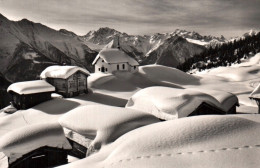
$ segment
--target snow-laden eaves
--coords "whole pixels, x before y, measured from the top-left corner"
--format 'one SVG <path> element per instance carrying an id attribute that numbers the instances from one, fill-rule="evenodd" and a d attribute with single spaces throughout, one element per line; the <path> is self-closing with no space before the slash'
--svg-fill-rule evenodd
<path id="1" fill-rule="evenodd" d="M 59 124 L 55 122 L 56 123 L 43 123 L 30 125 L 19 128 L 6 134 L 0 138 L 0 151 L 2 151 L 6 156 L 10 157 L 10 161 L 12 162 L 19 158 L 14 154 L 20 154 L 20 156 L 39 148 L 45 146 L 54 147 L 62 149 L 71 149 L 71 146 L 64 134 L 63 129 Z"/>
<path id="2" fill-rule="evenodd" d="M 97 62 L 99 58 L 101 58 L 107 63 L 113 64 L 114 63 L 128 63 L 132 66 L 138 66 L 139 64 L 136 60 L 129 56 L 125 53 L 122 51 L 118 49 L 112 48 L 107 48 L 100 51 L 100 52 L 95 59 L 92 64 L 93 66 Z"/>
<path id="3" fill-rule="evenodd" d="M 57 78 L 66 79 L 75 73 L 75 72 L 80 71 L 85 74 L 88 75 L 90 75 L 90 72 L 87 70 L 83 68 L 76 66 L 65 66 L 53 65 L 55 66 L 50 66 L 45 69 L 41 74 L 40 76 L 42 79 L 49 78 Z"/>
<path id="4" fill-rule="evenodd" d="M 55 87 L 54 87 L 45 81 L 43 80 L 36 80 L 34 81 L 30 81 L 20 82 L 14 83 L 8 87 L 7 92 L 8 92 L 12 91 L 21 95 L 22 94 L 31 94 L 38 93 L 49 92 L 53 92 L 55 91 Z"/>
<path id="5" fill-rule="evenodd" d="M 146 112 L 156 116 L 161 119 L 168 120 L 186 117 L 196 110 L 202 103 L 206 103 L 217 109 L 221 110 L 226 113 L 233 106 L 238 104 L 238 100 L 236 96 L 232 94 L 221 91 L 205 90 L 195 89 L 181 89 L 166 87 L 157 86 L 155 87 L 149 87 L 141 90 L 137 92 L 131 97 L 126 106 L 126 107 Z"/>

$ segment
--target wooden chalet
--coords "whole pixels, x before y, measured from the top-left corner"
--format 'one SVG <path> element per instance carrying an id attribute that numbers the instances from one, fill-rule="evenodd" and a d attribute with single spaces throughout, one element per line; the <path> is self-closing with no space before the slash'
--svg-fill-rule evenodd
<path id="1" fill-rule="evenodd" d="M 67 164 L 69 162 L 68 161 L 67 157 L 70 150 L 68 150 L 57 148 L 45 146 L 34 150 L 24 155 L 19 159 L 9 165 L 9 168 L 40 168 L 55 167 L 61 165 Z"/>
<path id="2" fill-rule="evenodd" d="M 9 86 L 7 90 L 8 93 L 11 94 L 12 98 L 12 104 L 15 108 L 20 109 L 27 109 L 32 107 L 36 105 L 51 99 L 51 92 L 52 94 L 55 90 L 55 88 L 51 85 L 45 81 L 41 80 L 34 80 L 36 81 L 31 81 L 21 82 L 15 83 Z"/>
<path id="3" fill-rule="evenodd" d="M 260 115 L 260 82 L 259 84 L 253 91 L 250 95 L 249 98 L 253 100 L 255 100 L 255 101 L 258 106 L 258 112 Z"/>
<path id="4" fill-rule="evenodd" d="M 56 90 L 56 92 L 64 96 L 65 97 L 71 97 L 76 96 L 83 93 L 88 93 L 87 80 L 87 79 L 90 74 L 88 70 L 75 66 L 60 66 L 54 65 L 56 66 L 51 66 L 46 68 L 41 74 L 40 76 L 41 78 L 54 86 Z"/>
<path id="5" fill-rule="evenodd" d="M 46 123 L 39 123 L 25 126 L 21 128 L 10 131 L 4 134 L 0 142 L 0 165 L 6 165 L 10 168 L 41 168 L 54 167 L 68 163 L 68 154 L 72 148 L 64 134 L 63 128 L 58 123 L 54 122 L 48 122 Z"/>
<path id="6" fill-rule="evenodd" d="M 225 111 L 219 108 L 213 106 L 205 102 L 202 102 L 192 113 L 187 116 L 205 115 L 219 115 L 232 114 L 236 114 L 236 106 L 239 104 L 235 104 L 227 111 Z"/>

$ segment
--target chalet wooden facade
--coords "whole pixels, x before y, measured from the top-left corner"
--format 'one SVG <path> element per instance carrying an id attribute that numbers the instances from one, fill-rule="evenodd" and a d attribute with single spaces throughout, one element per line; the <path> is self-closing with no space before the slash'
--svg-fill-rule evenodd
<path id="1" fill-rule="evenodd" d="M 223 110 L 213 106 L 207 103 L 204 102 L 198 106 L 192 113 L 187 116 L 207 115 L 217 115 L 232 114 L 236 114 L 236 106 L 239 104 L 234 104 L 227 112 L 223 111 Z"/>
<path id="2" fill-rule="evenodd" d="M 69 150 L 45 146 L 34 150 L 24 155 L 19 159 L 9 165 L 9 168 L 40 168 L 55 167 L 60 165 L 67 164 L 68 162 L 67 155 L 68 157 Z"/>
<path id="3" fill-rule="evenodd" d="M 10 95 L 11 93 L 12 99 L 12 103 L 15 108 L 20 109 L 27 109 L 32 107 L 43 102 L 47 101 L 51 99 L 51 92 L 52 94 L 55 90 L 55 88 L 53 86 L 46 82 L 41 80 L 37 80 L 35 81 L 31 81 L 21 82 L 15 83 L 9 86 L 7 90 Z"/>
<path id="4" fill-rule="evenodd" d="M 49 83 L 55 87 L 57 93 L 61 94 L 65 97 L 71 97 L 76 96 L 83 93 L 88 93 L 87 79 L 90 73 L 85 69 L 75 66 L 51 66 L 47 68 L 41 73 L 41 79 L 45 80 Z"/>

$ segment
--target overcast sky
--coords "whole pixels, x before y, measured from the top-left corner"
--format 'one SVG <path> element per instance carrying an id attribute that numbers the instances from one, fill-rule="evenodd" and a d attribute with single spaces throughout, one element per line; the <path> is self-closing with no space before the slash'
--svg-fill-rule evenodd
<path id="1" fill-rule="evenodd" d="M 246 31 L 253 29 L 260 30 L 260 0 L 0 0 L 0 12 L 10 20 L 20 20 L 26 18 L 35 22 L 39 22 L 55 29 L 64 28 L 73 31 L 77 34 L 82 35 L 86 34 L 89 30 L 95 30 L 101 27 L 110 27 L 129 34 L 151 34 L 157 32 L 171 32 L 178 28 L 192 31 L 196 31 L 203 35 L 214 35 L 218 36 L 223 35 L 227 37 L 242 35 Z"/>

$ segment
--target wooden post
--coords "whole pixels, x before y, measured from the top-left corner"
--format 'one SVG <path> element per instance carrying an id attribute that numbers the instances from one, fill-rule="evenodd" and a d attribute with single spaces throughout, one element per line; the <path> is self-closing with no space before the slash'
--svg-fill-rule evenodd
<path id="1" fill-rule="evenodd" d="M 256 103 L 258 106 L 258 112 L 260 115 L 260 99 L 259 98 L 255 98 Z"/>

